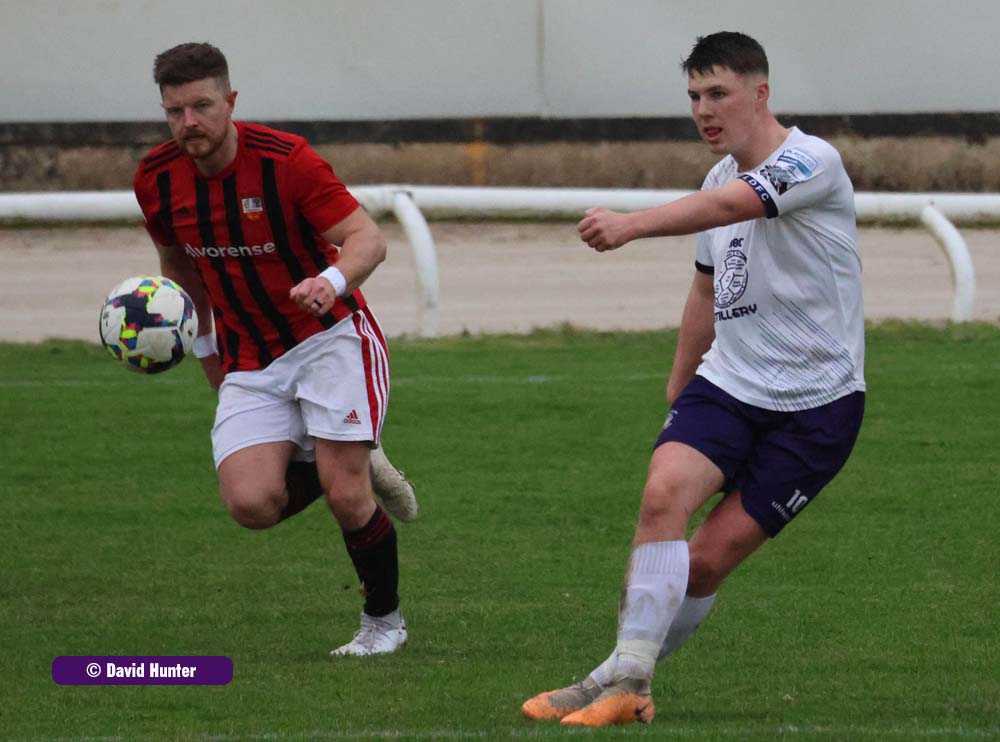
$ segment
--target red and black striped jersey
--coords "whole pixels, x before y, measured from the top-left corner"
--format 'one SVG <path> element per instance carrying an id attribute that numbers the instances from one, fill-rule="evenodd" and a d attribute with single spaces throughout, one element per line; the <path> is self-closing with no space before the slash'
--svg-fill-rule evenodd
<path id="1" fill-rule="evenodd" d="M 213 306 L 216 334 L 223 366 L 227 372 L 260 369 L 307 338 L 327 328 L 366 305 L 360 290 L 338 299 L 330 313 L 316 319 L 288 297 L 290 289 L 307 277 L 313 277 L 338 260 L 339 250 L 320 236 L 360 206 L 329 166 L 302 138 L 259 125 L 237 122 L 238 152 L 232 164 L 215 176 L 204 177 L 173 140 L 156 147 L 141 161 L 134 182 L 135 194 L 145 218 L 147 231 L 157 243 L 185 251 L 197 268 Z"/>

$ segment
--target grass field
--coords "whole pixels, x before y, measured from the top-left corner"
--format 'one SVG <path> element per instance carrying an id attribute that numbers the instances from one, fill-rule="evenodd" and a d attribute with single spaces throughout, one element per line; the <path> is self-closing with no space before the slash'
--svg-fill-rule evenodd
<path id="1" fill-rule="evenodd" d="M 128 374 L 95 346 L 65 342 L 38 346 L 0 345 L 0 486 L 3 492 L 0 597 L 0 737 L 31 740 L 560 739 L 569 734 L 555 725 L 526 723 L 517 710 L 523 699 L 589 671 L 613 646 L 617 601 L 649 451 L 664 417 L 663 384 L 676 337 L 674 333 L 600 334 L 552 331 L 528 336 L 397 342 L 393 347 L 394 391 L 385 442 L 388 453 L 416 480 L 424 511 L 416 523 L 399 526 L 403 599 L 412 641 L 397 657 L 332 662 L 326 653 L 353 633 L 360 604 L 356 580 L 330 516 L 318 505 L 269 532 L 245 532 L 228 519 L 216 495 L 208 435 L 215 399 L 192 361 L 158 378 Z M 869 330 L 867 415 L 855 453 L 844 471 L 804 515 L 729 580 L 706 626 L 656 676 L 657 719 L 651 726 L 573 734 L 603 738 L 867 740 L 980 739 L 1000 736 L 1000 638 L 997 626 L 1000 510 L 1000 328 L 980 325 L 943 328 L 887 324 Z M 233 683 L 217 687 L 75 687 L 54 685 L 49 672 L 54 656 L 89 655 L 228 655 L 236 665 Z"/>

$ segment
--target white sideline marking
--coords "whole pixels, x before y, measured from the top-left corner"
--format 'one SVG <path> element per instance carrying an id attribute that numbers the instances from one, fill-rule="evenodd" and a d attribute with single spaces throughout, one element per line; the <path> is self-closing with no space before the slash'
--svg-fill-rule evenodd
<path id="1" fill-rule="evenodd" d="M 657 721 L 664 731 L 674 737 L 716 737 L 721 736 L 743 739 L 753 735 L 768 734 L 784 736 L 803 735 L 829 737 L 833 739 L 853 738 L 860 735 L 912 739 L 918 738 L 955 737 L 972 739 L 997 737 L 1000 733 L 1000 727 L 974 727 L 890 728 L 863 726 L 804 726 L 787 724 L 770 727 L 683 727 L 672 725 L 667 721 Z M 207 742 L 241 742 L 247 740 L 266 742 L 273 740 L 310 740 L 317 739 L 362 740 L 370 739 L 383 740 L 405 739 L 434 740 L 442 739 L 459 740 L 494 739 L 526 739 L 553 736 L 553 727 L 549 725 L 534 725 L 519 729 L 511 729 L 504 732 L 495 729 L 479 731 L 446 729 L 420 732 L 397 730 L 373 730 L 353 732 L 339 732 L 328 730 L 313 730 L 295 734 L 261 732 L 247 735 L 213 734 L 207 732 L 185 738 Z M 159 736 L 126 737 L 111 736 L 44 737 L 13 738 L 32 742 L 125 742 L 129 740 L 160 740 Z M 590 729 L 560 729 L 558 735 L 590 734 Z"/>
<path id="2" fill-rule="evenodd" d="M 415 377 L 398 377 L 391 380 L 392 386 L 415 386 L 437 384 L 521 384 L 528 385 L 565 382 L 581 380 L 581 377 L 566 375 L 537 375 L 521 376 L 472 375 L 459 377 L 437 376 Z M 108 381 L 101 379 L 56 379 L 52 380 L 34 379 L 0 379 L 0 388 L 37 388 L 41 387 L 68 388 L 108 386 Z M 597 378 L 586 377 L 586 381 L 611 382 L 643 381 L 657 379 L 666 380 L 668 372 L 658 373 L 637 373 Z M 180 385 L 188 382 L 178 379 L 158 377 L 153 383 L 167 385 Z"/>
<path id="3" fill-rule="evenodd" d="M 107 382 L 97 379 L 69 379 L 47 380 L 32 379 L 12 380 L 0 379 L 0 388 L 38 388 L 42 387 L 59 388 L 68 388 L 87 387 L 108 386 Z M 156 384 L 177 385 L 183 383 L 178 379 L 157 379 Z"/>
<path id="4" fill-rule="evenodd" d="M 506 376 L 494 375 L 472 375 L 457 377 L 439 376 L 407 377 L 395 378 L 391 381 L 393 385 L 414 385 L 443 383 L 448 384 L 456 383 L 477 384 L 541 384 L 583 380 L 605 382 L 632 381 L 642 381 L 654 379 L 666 379 L 667 371 L 657 373 L 636 373 L 596 378 L 558 374 L 554 375 Z"/>

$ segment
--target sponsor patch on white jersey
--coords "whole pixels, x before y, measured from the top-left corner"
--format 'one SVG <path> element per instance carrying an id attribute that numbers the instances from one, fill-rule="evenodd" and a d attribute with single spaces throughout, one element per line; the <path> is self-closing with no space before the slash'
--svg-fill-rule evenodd
<path id="1" fill-rule="evenodd" d="M 780 196 L 796 184 L 808 180 L 817 172 L 818 162 L 814 157 L 799 149 L 791 148 L 782 152 L 773 163 L 766 165 L 759 170 L 760 174 L 766 178 L 777 191 Z"/>
<path id="2" fill-rule="evenodd" d="M 815 173 L 819 165 L 818 161 L 812 156 L 803 150 L 794 148 L 789 148 L 781 153 L 776 160 L 775 164 L 780 165 L 791 172 L 796 182 L 807 180 Z"/>

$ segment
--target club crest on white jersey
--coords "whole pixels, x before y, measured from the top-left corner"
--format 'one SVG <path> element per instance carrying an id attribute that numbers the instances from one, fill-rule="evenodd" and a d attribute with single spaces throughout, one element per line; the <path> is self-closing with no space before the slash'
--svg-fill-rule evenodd
<path id="1" fill-rule="evenodd" d="M 747 256 L 742 250 L 744 238 L 733 238 L 723 261 L 723 270 L 719 272 L 714 283 L 715 306 L 720 309 L 728 308 L 740 299 L 745 291 L 749 280 L 748 261 Z"/>

